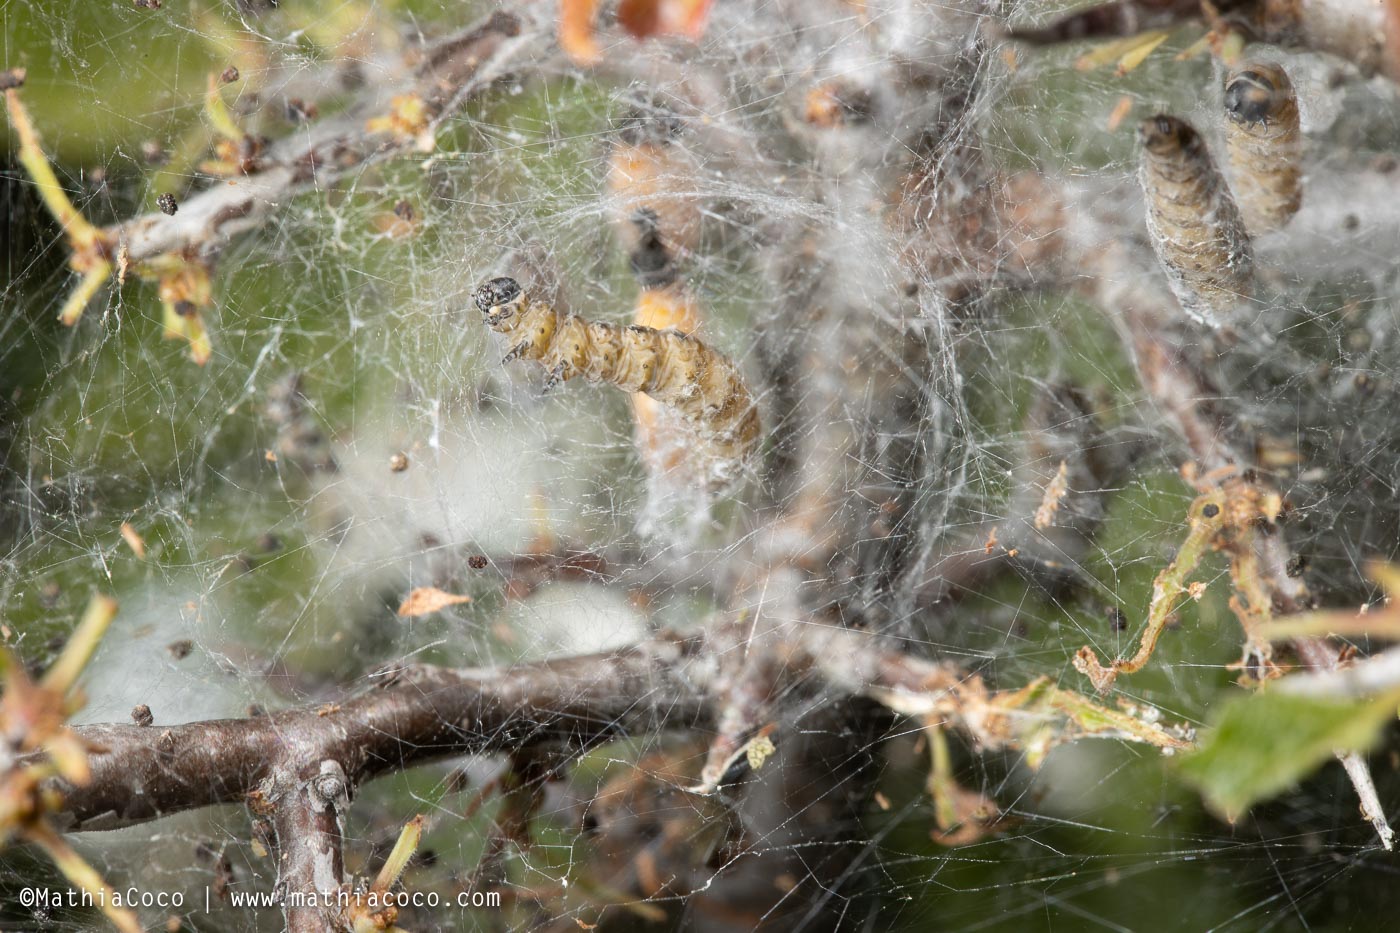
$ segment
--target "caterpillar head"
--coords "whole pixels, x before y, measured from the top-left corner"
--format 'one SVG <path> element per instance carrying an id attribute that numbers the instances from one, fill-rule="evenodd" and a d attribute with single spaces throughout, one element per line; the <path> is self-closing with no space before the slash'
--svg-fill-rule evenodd
<path id="1" fill-rule="evenodd" d="M 1232 121 L 1249 125 L 1262 124 L 1266 125 L 1291 98 L 1292 88 L 1287 75 L 1279 65 L 1268 63 L 1254 63 L 1236 70 L 1227 77 L 1224 98 L 1224 104 L 1227 116 Z"/>
<path id="2" fill-rule="evenodd" d="M 1176 153 L 1192 155 L 1200 151 L 1203 144 L 1201 137 L 1189 124 L 1179 118 L 1164 114 L 1159 114 L 1139 123 L 1137 136 L 1146 153 L 1155 156 L 1169 157 Z"/>
<path id="3" fill-rule="evenodd" d="M 523 290 L 517 281 L 508 277 L 498 277 L 487 282 L 478 287 L 474 294 L 474 300 L 488 325 L 495 328 L 509 320 L 517 313 L 523 297 Z"/>

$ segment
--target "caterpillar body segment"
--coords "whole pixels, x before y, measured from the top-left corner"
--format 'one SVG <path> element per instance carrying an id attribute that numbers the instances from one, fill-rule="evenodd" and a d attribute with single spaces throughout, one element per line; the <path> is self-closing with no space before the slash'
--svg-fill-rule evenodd
<path id="1" fill-rule="evenodd" d="M 1250 233 L 1258 234 L 1283 228 L 1302 204 L 1302 136 L 1296 96 L 1288 75 L 1280 66 L 1270 63 L 1249 63 L 1235 69 L 1227 76 L 1224 95 L 1226 148 L 1235 197 Z"/>
<path id="2" fill-rule="evenodd" d="M 644 394 L 674 411 L 695 433 L 694 455 L 705 461 L 710 485 L 722 485 L 735 477 L 743 463 L 757 450 L 761 429 L 757 408 L 739 372 L 730 360 L 694 337 L 675 329 L 660 329 L 639 325 L 619 326 L 561 314 L 546 303 L 529 300 L 514 279 L 497 278 L 479 287 L 474 297 L 487 325 L 511 341 L 507 360 L 524 359 L 542 363 L 549 371 L 549 387 L 575 377 L 611 384 L 627 392 Z"/>
<path id="3" fill-rule="evenodd" d="M 652 476 L 673 477 L 681 483 L 689 479 L 691 462 L 689 433 L 677 415 L 648 394 L 636 392 L 632 396 L 638 450 Z M 701 310 L 689 292 L 678 282 L 663 287 L 645 288 L 639 293 L 634 315 L 634 324 L 659 330 L 674 329 L 687 334 L 694 334 L 701 325 Z"/>
<path id="4" fill-rule="evenodd" d="M 1224 178 L 1213 163 L 1203 138 L 1189 125 L 1176 117 L 1158 115 L 1140 123 L 1138 134 L 1142 147 L 1140 178 L 1146 201 L 1147 228 L 1155 251 L 1166 272 L 1171 287 L 1183 310 L 1197 321 L 1219 328 L 1220 318 L 1253 296 L 1253 253 L 1245 225 Z"/>

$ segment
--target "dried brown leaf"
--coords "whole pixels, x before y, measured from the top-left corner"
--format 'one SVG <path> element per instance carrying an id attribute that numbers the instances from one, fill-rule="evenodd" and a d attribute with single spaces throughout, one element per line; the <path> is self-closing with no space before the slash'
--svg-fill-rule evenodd
<path id="1" fill-rule="evenodd" d="M 411 591 L 397 610 L 398 617 L 416 617 L 439 611 L 450 606 L 472 602 L 471 596 L 452 594 L 434 587 L 423 587 Z"/>

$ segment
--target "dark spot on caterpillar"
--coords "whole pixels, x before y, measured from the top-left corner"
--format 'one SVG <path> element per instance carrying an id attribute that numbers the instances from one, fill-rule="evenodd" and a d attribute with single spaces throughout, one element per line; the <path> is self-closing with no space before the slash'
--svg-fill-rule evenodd
<path id="1" fill-rule="evenodd" d="M 477 306 L 482 313 L 488 313 L 494 308 L 513 301 L 521 295 L 521 286 L 514 279 L 507 277 L 499 277 L 489 281 L 478 288 L 473 296 Z"/>
<path id="2" fill-rule="evenodd" d="M 1219 506 L 1213 503 L 1209 503 L 1203 507 L 1202 512 L 1203 516 L 1208 519 L 1216 517 L 1220 512 Z"/>

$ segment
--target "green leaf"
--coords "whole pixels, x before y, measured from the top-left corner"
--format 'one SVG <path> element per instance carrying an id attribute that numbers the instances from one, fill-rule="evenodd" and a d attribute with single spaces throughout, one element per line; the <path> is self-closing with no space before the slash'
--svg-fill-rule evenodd
<path id="1" fill-rule="evenodd" d="M 1337 751 L 1364 751 L 1374 744 L 1384 724 L 1395 716 L 1400 692 L 1393 691 L 1371 699 L 1341 700 L 1272 692 L 1230 699 L 1197 749 L 1183 757 L 1181 767 L 1185 778 L 1200 789 L 1208 806 L 1232 822 L 1252 804 L 1288 788 L 1320 766 Z"/>

